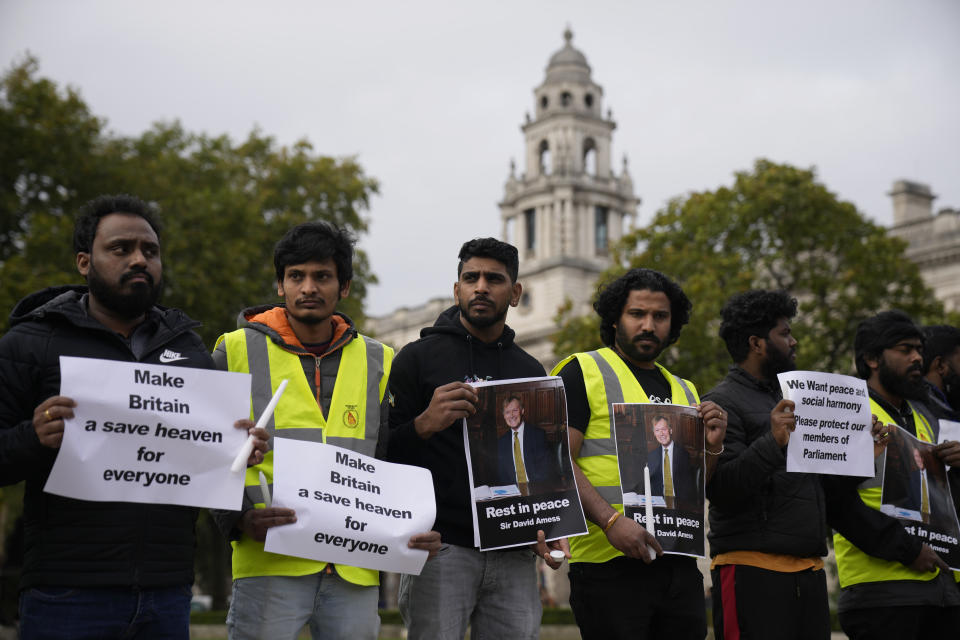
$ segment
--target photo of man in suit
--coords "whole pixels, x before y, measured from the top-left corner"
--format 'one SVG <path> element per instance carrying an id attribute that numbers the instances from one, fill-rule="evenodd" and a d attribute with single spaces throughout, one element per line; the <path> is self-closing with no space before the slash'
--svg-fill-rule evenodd
<path id="1" fill-rule="evenodd" d="M 904 508 L 920 512 L 923 522 L 930 522 L 931 488 L 930 478 L 925 466 L 920 450 L 912 448 L 914 467 L 910 473 L 908 501 Z"/>
<path id="2" fill-rule="evenodd" d="M 551 462 L 550 449 L 544 430 L 532 425 L 526 425 L 524 419 L 525 410 L 519 396 L 511 395 L 505 399 L 502 405 L 502 415 L 509 430 L 498 438 L 498 476 L 500 485 L 522 484 L 549 480 L 556 472 Z"/>
<path id="3" fill-rule="evenodd" d="M 682 444 L 677 444 L 673 439 L 673 431 L 666 416 L 657 413 L 652 420 L 653 434 L 659 445 L 648 453 L 648 463 L 651 479 L 651 495 L 662 496 L 666 499 L 674 498 L 678 502 L 687 503 L 696 502 L 696 484 L 693 470 L 688 452 Z M 638 492 L 643 492 L 642 486 Z"/>

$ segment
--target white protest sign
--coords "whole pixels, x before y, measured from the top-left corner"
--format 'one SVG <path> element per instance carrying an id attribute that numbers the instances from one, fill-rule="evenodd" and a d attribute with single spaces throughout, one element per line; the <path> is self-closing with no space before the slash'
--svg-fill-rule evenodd
<path id="1" fill-rule="evenodd" d="M 244 473 L 230 473 L 231 462 L 248 437 L 246 431 L 234 427 L 234 422 L 250 414 L 250 375 L 191 368 L 61 356 L 61 395 L 75 399 L 74 418 L 65 421 L 64 437 L 44 491 L 82 500 L 156 503 L 238 510 L 242 502 Z"/>
<path id="2" fill-rule="evenodd" d="M 269 552 L 372 569 L 419 575 L 428 555 L 427 551 L 407 548 L 407 542 L 412 535 L 430 530 L 435 520 L 436 508 L 431 473 L 424 468 L 390 463 L 334 446 L 275 436 L 273 454 L 274 467 L 273 506 L 295 509 L 297 517 L 296 523 L 268 529 L 264 549 Z"/>
<path id="3" fill-rule="evenodd" d="M 861 379 L 845 375 L 806 371 L 793 371 L 778 374 L 783 396 L 795 403 L 796 430 L 791 434 L 787 448 L 787 471 L 838 475 L 869 476 L 874 475 L 873 444 L 871 429 L 872 421 L 866 382 Z"/>

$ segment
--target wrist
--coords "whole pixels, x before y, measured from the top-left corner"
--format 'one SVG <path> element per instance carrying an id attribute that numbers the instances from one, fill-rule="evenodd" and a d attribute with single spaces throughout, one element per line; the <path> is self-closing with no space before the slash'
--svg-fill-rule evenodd
<path id="1" fill-rule="evenodd" d="M 725 447 L 722 442 L 719 450 L 713 451 L 709 449 L 705 446 L 704 449 L 705 453 L 712 456 L 719 456 L 725 451 Z"/>

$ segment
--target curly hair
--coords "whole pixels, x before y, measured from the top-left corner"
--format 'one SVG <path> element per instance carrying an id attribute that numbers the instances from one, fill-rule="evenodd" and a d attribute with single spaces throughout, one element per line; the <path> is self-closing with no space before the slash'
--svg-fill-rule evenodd
<path id="1" fill-rule="evenodd" d="M 460 249 L 457 273 L 459 279 L 464 263 L 475 257 L 489 258 L 501 262 L 505 267 L 512 283 L 516 282 L 518 277 L 519 265 L 518 251 L 514 246 L 491 237 L 486 238 L 478 238 L 465 242 Z"/>
<path id="2" fill-rule="evenodd" d="M 161 225 L 156 213 L 151 206 L 136 196 L 125 194 L 101 195 L 88 202 L 80 209 L 74 226 L 73 245 L 76 253 L 90 253 L 96 234 L 100 220 L 105 216 L 117 213 L 135 215 L 145 219 L 159 239 L 161 231 Z"/>
<path id="3" fill-rule="evenodd" d="M 881 312 L 874 316 L 860 322 L 857 328 L 854 341 L 855 363 L 857 374 L 861 379 L 869 379 L 871 370 L 866 361 L 866 357 L 877 358 L 886 349 L 894 346 L 903 340 L 911 338 L 918 338 L 923 341 L 924 335 L 908 314 L 899 310 L 891 310 Z"/>
<path id="4" fill-rule="evenodd" d="M 614 325 L 619 321 L 630 292 L 634 290 L 647 290 L 664 293 L 670 301 L 671 309 L 671 328 L 666 347 L 677 340 L 683 326 L 689 322 L 692 304 L 679 285 L 660 272 L 645 268 L 633 268 L 625 274 L 601 287 L 596 300 L 592 306 L 601 319 L 600 328 L 601 338 L 604 344 L 611 347 L 614 345 L 616 331 Z"/>
<path id="5" fill-rule="evenodd" d="M 332 258 L 337 269 L 338 283 L 342 289 L 353 277 L 353 249 L 354 239 L 348 230 L 325 221 L 312 221 L 297 225 L 289 230 L 274 247 L 274 262 L 278 283 L 283 281 L 286 267 L 314 261 L 322 261 Z"/>
<path id="6" fill-rule="evenodd" d="M 744 362 L 749 352 L 749 340 L 751 336 L 766 338 L 781 318 L 793 318 L 797 311 L 797 300 L 783 290 L 769 290 L 758 289 L 747 291 L 733 296 L 726 302 L 721 310 L 721 324 L 718 333 L 735 363 Z"/>

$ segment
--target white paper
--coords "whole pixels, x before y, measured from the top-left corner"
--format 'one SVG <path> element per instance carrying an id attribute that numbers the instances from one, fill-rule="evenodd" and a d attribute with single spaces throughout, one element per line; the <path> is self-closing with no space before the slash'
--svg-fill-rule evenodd
<path id="1" fill-rule="evenodd" d="M 407 548 L 407 542 L 412 535 L 429 531 L 435 522 L 436 509 L 431 473 L 424 468 L 390 463 L 331 445 L 274 437 L 274 469 L 273 506 L 295 509 L 297 516 L 297 523 L 269 528 L 264 549 L 269 552 L 372 569 L 419 575 L 428 555 L 427 551 Z"/>
<path id="2" fill-rule="evenodd" d="M 942 443 L 946 441 L 960 441 L 960 422 L 941 419 L 939 421 L 939 434 L 938 443 Z"/>
<path id="3" fill-rule="evenodd" d="M 778 374 L 783 396 L 795 403 L 796 428 L 789 438 L 786 471 L 867 477 L 874 475 L 873 441 L 871 430 L 872 421 L 866 381 L 851 376 L 807 371 L 794 371 Z"/>
<path id="4" fill-rule="evenodd" d="M 44 490 L 50 493 L 83 500 L 158 503 L 236 510 L 241 507 L 243 492 L 243 474 L 230 473 L 231 462 L 248 437 L 246 431 L 233 427 L 236 420 L 249 416 L 250 374 L 160 365 L 61 356 L 61 394 L 76 400 L 75 417 L 65 421 L 64 438 Z"/>

